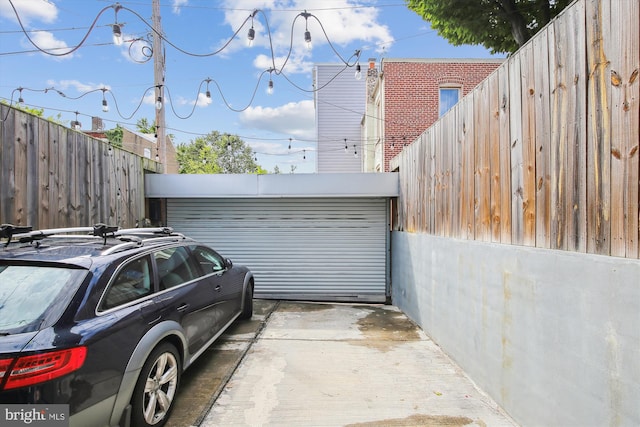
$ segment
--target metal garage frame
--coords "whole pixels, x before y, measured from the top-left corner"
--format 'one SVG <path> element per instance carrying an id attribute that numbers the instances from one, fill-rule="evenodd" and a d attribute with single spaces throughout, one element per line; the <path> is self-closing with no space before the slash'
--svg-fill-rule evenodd
<path id="1" fill-rule="evenodd" d="M 256 297 L 281 299 L 380 302 L 387 301 L 390 294 L 389 222 L 390 218 L 390 201 L 398 195 L 397 174 L 298 174 L 276 175 L 148 175 L 145 187 L 145 197 L 166 199 L 167 225 L 212 246 L 236 262 L 250 266 L 256 277 Z"/>

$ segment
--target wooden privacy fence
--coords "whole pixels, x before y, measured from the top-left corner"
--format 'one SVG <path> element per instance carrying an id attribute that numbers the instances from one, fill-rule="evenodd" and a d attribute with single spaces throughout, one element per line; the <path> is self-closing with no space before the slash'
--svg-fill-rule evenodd
<path id="1" fill-rule="evenodd" d="M 452 109 L 393 160 L 392 167 L 400 172 L 400 191 L 396 229 L 412 232 L 424 232 L 440 236 L 634 258 L 639 258 L 639 156 L 639 76 L 640 6 L 638 0 L 586 0 L 575 2 Z"/>
<path id="2" fill-rule="evenodd" d="M 133 227 L 145 216 L 144 179 L 144 170 L 152 171 L 158 167 L 156 163 L 126 151 L 115 148 L 106 143 L 82 133 L 5 105 L 0 106 L 0 223 L 11 223 L 15 225 L 31 225 L 36 229 L 83 226 L 104 223 L 126 227 Z"/>

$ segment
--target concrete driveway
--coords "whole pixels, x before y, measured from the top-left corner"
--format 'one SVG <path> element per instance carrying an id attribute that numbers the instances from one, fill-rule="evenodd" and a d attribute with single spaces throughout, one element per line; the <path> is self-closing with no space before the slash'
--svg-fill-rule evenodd
<path id="1" fill-rule="evenodd" d="M 256 300 L 256 313 L 252 321 L 238 323 L 183 376 L 182 388 L 168 426 L 412 426 L 512 426 L 516 425 L 494 402 L 478 389 L 465 375 L 426 335 L 395 307 L 384 305 L 324 304 L 266 301 Z"/>

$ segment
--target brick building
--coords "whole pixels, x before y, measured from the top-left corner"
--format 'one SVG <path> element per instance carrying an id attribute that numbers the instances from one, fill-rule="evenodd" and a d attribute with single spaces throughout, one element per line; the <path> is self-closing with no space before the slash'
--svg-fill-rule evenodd
<path id="1" fill-rule="evenodd" d="M 388 172 L 390 160 L 400 152 L 405 144 L 410 144 L 461 98 L 467 94 L 497 68 L 504 59 L 400 59 L 384 58 L 378 71 L 374 60 L 369 60 L 369 68 L 367 74 L 367 98 L 366 111 L 361 123 L 361 139 L 363 143 L 363 156 L 362 169 L 366 172 Z"/>
<path id="2" fill-rule="evenodd" d="M 146 158 L 158 161 L 158 148 L 155 135 L 146 134 L 123 128 L 122 145 L 122 149 Z M 166 158 L 165 173 L 174 174 L 179 173 L 179 165 L 177 161 L 177 153 L 170 136 L 166 136 Z M 102 120 L 97 117 L 92 117 L 92 130 L 80 130 L 84 133 L 98 139 L 107 140 Z"/>

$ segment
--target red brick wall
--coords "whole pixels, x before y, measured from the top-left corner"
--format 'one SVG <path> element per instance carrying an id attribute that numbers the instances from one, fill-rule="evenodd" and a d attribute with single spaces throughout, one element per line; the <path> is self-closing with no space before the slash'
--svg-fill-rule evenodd
<path id="1" fill-rule="evenodd" d="M 389 161 L 401 151 L 404 144 L 410 144 L 438 119 L 439 105 L 439 87 L 444 86 L 457 86 L 461 88 L 462 96 L 467 94 L 498 67 L 501 63 L 495 62 L 409 62 L 383 62 L 385 121 L 384 172 L 389 171 Z"/>

